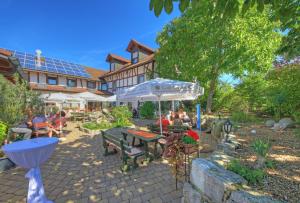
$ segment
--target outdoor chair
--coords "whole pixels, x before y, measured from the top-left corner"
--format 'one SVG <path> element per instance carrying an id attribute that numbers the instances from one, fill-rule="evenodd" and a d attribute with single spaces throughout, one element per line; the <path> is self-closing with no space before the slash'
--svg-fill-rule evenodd
<path id="1" fill-rule="evenodd" d="M 145 155 L 145 154 L 146 153 L 138 148 L 130 146 L 128 142 L 126 140 L 118 138 L 117 136 L 108 133 L 104 131 L 101 131 L 102 137 L 103 138 L 104 156 L 106 156 L 110 154 L 113 154 L 119 151 L 121 156 L 122 162 L 121 170 L 124 172 L 131 168 L 134 169 L 138 167 L 137 161 L 137 157 L 138 158 Z M 109 147 L 113 147 L 113 151 L 109 153 Z M 131 165 L 129 162 L 130 160 L 132 163 Z"/>
<path id="2" fill-rule="evenodd" d="M 33 133 L 32 133 L 35 137 L 39 137 L 41 135 L 47 135 L 47 137 L 50 131 L 49 128 L 49 124 L 46 122 L 39 122 L 37 123 L 33 123 Z"/>

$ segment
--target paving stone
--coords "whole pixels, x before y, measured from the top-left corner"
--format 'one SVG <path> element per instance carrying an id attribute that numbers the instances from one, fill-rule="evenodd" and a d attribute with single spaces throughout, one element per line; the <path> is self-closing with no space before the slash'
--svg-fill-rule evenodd
<path id="1" fill-rule="evenodd" d="M 163 202 L 172 201 L 172 194 L 176 198 L 181 195 L 183 189 L 179 188 L 179 193 L 172 193 L 175 189 L 175 180 L 170 171 L 169 167 L 160 161 L 156 160 L 147 166 L 143 166 L 136 169 L 125 174 L 120 171 L 121 162 L 119 155 L 103 156 L 101 148 L 102 144 L 102 139 L 97 137 L 93 138 L 85 135 L 75 127 L 73 123 L 68 123 L 67 130 L 73 131 L 66 137 L 66 141 L 60 142 L 52 156 L 41 168 L 44 186 L 47 197 L 57 203 L 70 201 L 79 202 L 135 202 L 156 201 L 159 197 Z M 28 186 L 28 180 L 24 177 L 27 170 L 17 167 L 0 174 L 0 202 L 26 202 L 26 198 Z M 165 195 L 165 199 L 161 198 Z"/>

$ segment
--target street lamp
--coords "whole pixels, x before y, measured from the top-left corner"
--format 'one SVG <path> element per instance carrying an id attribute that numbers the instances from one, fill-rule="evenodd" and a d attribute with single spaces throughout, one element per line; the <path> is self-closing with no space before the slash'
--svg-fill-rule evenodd
<path id="1" fill-rule="evenodd" d="M 232 129 L 232 124 L 228 118 L 224 124 L 223 129 L 226 134 L 225 138 L 225 142 L 228 142 L 228 136 Z"/>

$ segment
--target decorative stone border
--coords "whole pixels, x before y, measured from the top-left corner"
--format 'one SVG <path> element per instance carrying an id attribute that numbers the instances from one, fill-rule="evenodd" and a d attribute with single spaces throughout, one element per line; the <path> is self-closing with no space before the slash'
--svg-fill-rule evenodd
<path id="1" fill-rule="evenodd" d="M 247 181 L 239 175 L 225 169 L 224 166 L 232 160 L 232 156 L 241 146 L 234 135 L 229 136 L 230 143 L 221 143 L 217 146 L 217 150 L 212 155 L 206 159 L 200 158 L 193 160 L 191 172 L 191 183 L 184 183 L 182 203 L 206 202 L 211 203 L 262 203 L 280 203 L 280 201 L 276 200 L 271 197 L 253 192 L 249 186 L 247 186 Z"/>

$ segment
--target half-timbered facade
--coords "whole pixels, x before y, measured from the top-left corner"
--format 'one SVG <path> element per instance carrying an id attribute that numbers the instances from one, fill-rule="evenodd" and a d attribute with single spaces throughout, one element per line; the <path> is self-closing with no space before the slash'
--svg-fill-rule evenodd
<path id="1" fill-rule="evenodd" d="M 130 87 L 143 82 L 149 79 L 149 76 L 153 74 L 155 64 L 154 57 L 154 50 L 140 43 L 135 40 L 131 40 L 128 45 L 126 50 L 130 53 L 131 59 L 126 59 L 122 57 L 112 54 L 108 54 L 106 60 L 109 64 L 110 69 L 108 73 L 103 74 L 100 78 L 102 86 L 101 90 L 107 90 L 113 93 L 124 88 Z"/>

